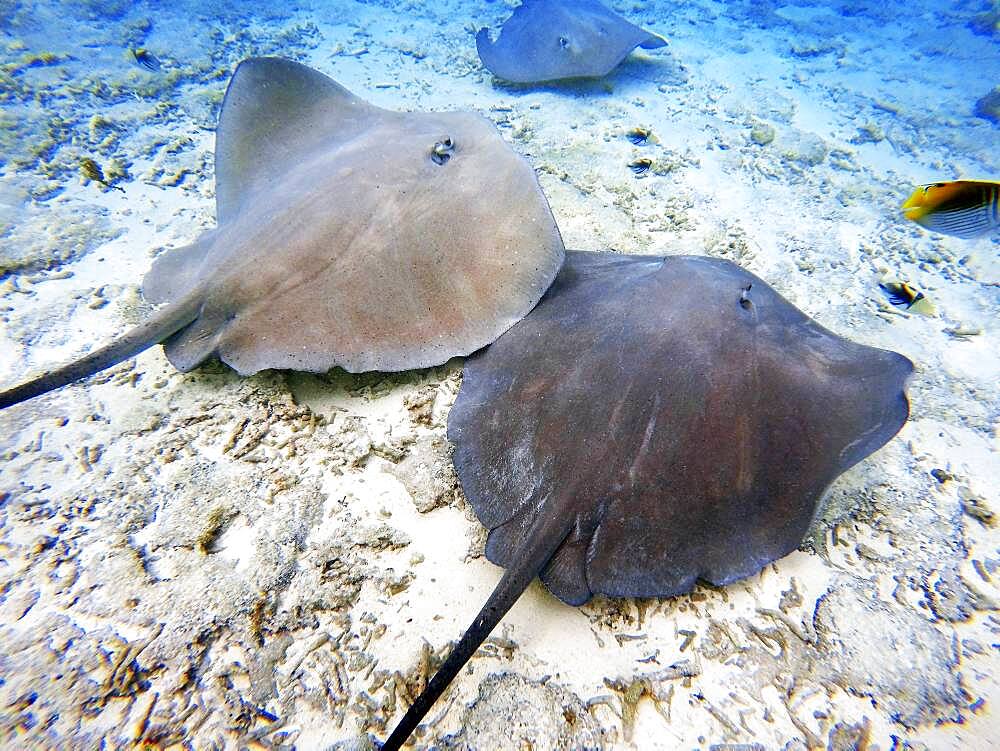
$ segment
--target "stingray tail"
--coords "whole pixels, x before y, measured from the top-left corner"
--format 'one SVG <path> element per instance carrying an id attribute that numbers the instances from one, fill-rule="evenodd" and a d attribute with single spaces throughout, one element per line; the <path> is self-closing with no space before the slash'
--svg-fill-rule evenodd
<path id="1" fill-rule="evenodd" d="M 60 368 L 48 372 L 0 393 L 0 410 L 38 396 L 99 372 L 138 354 L 151 346 L 160 342 L 190 323 L 198 316 L 201 305 L 201 295 L 190 295 L 185 298 L 160 310 L 149 320 L 132 329 L 108 345 Z"/>
<path id="2" fill-rule="evenodd" d="M 382 746 L 382 751 L 398 751 L 440 696 L 552 556 L 568 535 L 570 526 L 556 526 L 550 516 L 540 514 L 513 558 L 514 564 L 508 568 L 478 615 L 445 661 L 410 707 Z"/>

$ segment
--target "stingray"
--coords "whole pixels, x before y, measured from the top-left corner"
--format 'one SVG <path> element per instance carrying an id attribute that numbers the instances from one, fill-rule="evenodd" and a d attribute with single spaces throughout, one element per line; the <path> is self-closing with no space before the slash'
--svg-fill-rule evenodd
<path id="1" fill-rule="evenodd" d="M 465 495 L 488 534 L 486 557 L 507 570 L 477 617 L 388 739 L 384 751 L 397 749 L 536 575 L 556 598 L 580 606 L 596 594 L 618 597 L 666 597 L 688 592 L 699 579 L 721 586 L 751 575 L 797 548 L 815 515 L 823 492 L 840 474 L 889 441 L 904 424 L 910 411 L 905 390 L 913 363 L 899 354 L 853 343 L 824 329 L 757 277 L 728 261 L 696 256 L 657 257 L 571 252 L 555 282 L 535 310 L 487 349 L 466 361 L 462 386 L 448 420 L 448 436 L 455 446 L 455 464 Z"/>
<path id="2" fill-rule="evenodd" d="M 442 364 L 453 356 L 469 354 L 496 339 L 535 305 L 561 267 L 564 249 L 555 221 L 530 165 L 507 145 L 489 121 L 472 112 L 393 112 L 373 106 L 315 70 L 285 59 L 261 58 L 243 61 L 236 69 L 224 98 L 216 139 L 217 226 L 190 245 L 158 256 L 141 286 L 146 300 L 165 304 L 148 321 L 78 361 L 0 394 L 2 408 L 98 372 L 162 341 L 167 358 L 178 369 L 187 372 L 214 355 L 245 376 L 270 367 L 322 373 L 338 365 L 351 372 L 405 370 Z"/>
<path id="3" fill-rule="evenodd" d="M 534 83 L 563 79 L 601 77 L 610 72 L 637 46 L 647 49 L 662 47 L 667 44 L 666 40 L 631 23 L 595 0 L 525 0 L 502 25 L 499 38 L 493 43 L 486 28 L 481 28 L 476 37 L 477 50 L 484 65 L 498 78 L 517 83 Z"/>

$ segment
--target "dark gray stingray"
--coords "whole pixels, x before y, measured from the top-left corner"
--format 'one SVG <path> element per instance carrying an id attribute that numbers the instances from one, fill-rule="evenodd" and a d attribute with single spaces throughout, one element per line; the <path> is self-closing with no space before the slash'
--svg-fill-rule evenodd
<path id="1" fill-rule="evenodd" d="M 558 272 L 564 251 L 557 227 L 530 165 L 506 145 L 489 120 L 472 113 L 399 113 L 372 106 L 318 72 L 289 60 L 262 58 L 242 62 L 232 77 L 222 108 L 216 142 L 217 227 L 191 245 L 159 256 L 142 284 L 146 299 L 166 304 L 151 320 L 83 359 L 0 394 L 2 408 L 99 371 L 162 341 L 173 366 L 186 372 L 215 355 L 244 375 L 272 367 L 321 372 L 339 365 L 349 371 L 395 371 L 436 365 L 489 344 L 533 307 Z"/>
<path id="2" fill-rule="evenodd" d="M 532 83 L 574 78 L 600 77 L 610 72 L 637 46 L 648 49 L 666 46 L 666 40 L 629 22 L 595 0 L 525 0 L 502 26 L 497 42 L 491 42 L 488 29 L 482 27 L 476 37 L 477 50 L 484 65 L 498 78 L 517 83 Z"/>
<path id="3" fill-rule="evenodd" d="M 754 275 L 727 261 L 702 257 L 651 257 L 571 252 L 555 283 L 534 311 L 491 346 L 468 360 L 461 389 L 447 425 L 462 486 L 480 521 L 490 530 L 485 555 L 508 570 L 467 632 L 383 746 L 396 750 L 535 576 L 563 601 L 578 606 L 597 594 L 619 597 L 666 597 L 689 591 L 699 578 L 720 586 L 753 574 L 800 545 L 825 489 L 838 475 L 886 443 L 908 419 L 905 386 L 913 365 L 900 354 L 855 344 L 825 330 Z"/>

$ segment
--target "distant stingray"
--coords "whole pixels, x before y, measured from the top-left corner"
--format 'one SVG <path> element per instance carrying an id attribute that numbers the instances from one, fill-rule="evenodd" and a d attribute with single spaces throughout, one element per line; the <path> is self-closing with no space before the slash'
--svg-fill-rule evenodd
<path id="1" fill-rule="evenodd" d="M 159 256 L 142 284 L 149 301 L 169 303 L 144 324 L 78 361 L 0 394 L 0 409 L 98 372 L 162 341 L 169 361 L 185 372 L 215 355 L 244 375 L 272 367 L 321 372 L 339 365 L 351 372 L 402 370 L 436 365 L 478 349 L 497 338 L 535 305 L 559 270 L 565 249 L 530 164 L 510 149 L 487 119 L 472 113 L 397 113 L 372 106 L 316 71 L 285 59 L 263 58 L 243 61 L 234 73 L 223 104 L 216 141 L 217 227 L 190 245 Z"/>
<path id="2" fill-rule="evenodd" d="M 536 575 L 562 601 L 579 606 L 598 593 L 618 597 L 666 597 L 689 591 L 699 578 L 720 586 L 753 574 L 800 545 L 824 491 L 836 477 L 890 440 L 908 418 L 905 386 L 913 365 L 899 354 L 852 343 L 822 328 L 755 276 L 729 262 L 700 256 L 650 257 L 577 252 L 568 254 L 566 265 L 537 308 L 490 347 L 467 361 L 461 390 L 449 417 L 448 436 L 455 445 L 455 463 L 466 497 L 489 532 L 485 555 L 508 570 L 467 632 L 389 737 L 382 751 L 396 751 Z"/>
<path id="3" fill-rule="evenodd" d="M 497 77 L 514 83 L 532 83 L 574 78 L 600 77 L 610 72 L 637 46 L 648 49 L 661 47 L 667 44 L 666 40 L 629 22 L 595 0 L 524 0 L 502 26 L 499 38 L 492 43 L 487 28 L 481 28 L 476 37 L 477 50 L 484 65 Z"/>

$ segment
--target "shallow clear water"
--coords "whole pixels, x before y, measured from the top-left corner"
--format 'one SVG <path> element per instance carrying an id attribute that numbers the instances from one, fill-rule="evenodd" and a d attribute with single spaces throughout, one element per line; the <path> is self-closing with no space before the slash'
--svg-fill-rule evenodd
<path id="1" fill-rule="evenodd" d="M 660 602 L 596 600 L 582 609 L 564 607 L 535 585 L 431 717 L 435 722 L 418 743 L 443 747 L 728 748 L 848 747 L 867 736 L 872 748 L 989 748 L 996 728 L 999 537 L 990 515 L 1000 512 L 1000 240 L 997 233 L 972 241 L 937 235 L 903 219 L 899 207 L 917 184 L 960 178 L 1000 180 L 1000 6 L 990 2 L 612 2 L 632 22 L 669 39 L 668 47 L 635 52 L 600 79 L 530 85 L 505 85 L 482 67 L 473 38 L 481 26 L 497 31 L 514 2 L 39 2 L 0 2 L 0 383 L 7 384 L 91 350 L 150 314 L 138 288 L 155 255 L 190 242 L 215 224 L 213 134 L 230 73 L 247 56 L 275 55 L 307 63 L 379 107 L 403 110 L 473 109 L 486 116 L 535 169 L 567 247 L 635 254 L 709 254 L 744 265 L 833 332 L 903 353 L 918 365 L 910 388 L 911 420 L 895 440 L 834 485 L 808 546 L 744 583 Z M 217 362 L 179 375 L 156 347 L 94 379 L 0 413 L 0 697 L 0 745 L 36 748 L 188 739 L 196 748 L 237 747 L 242 737 L 312 749 L 370 732 L 382 738 L 420 685 L 420 645 L 441 649 L 458 636 L 497 579 L 450 469 L 444 424 L 460 380 L 461 360 L 416 373 L 320 376 L 268 372 L 242 380 Z M 937 315 L 922 316 L 892 304 L 878 284 L 886 275 L 912 285 L 933 302 Z M 645 677 L 659 701 L 645 696 L 631 728 L 621 686 Z M 688 681 L 668 680 L 661 671 L 687 659 L 699 669 Z M 636 127 L 651 132 L 644 144 L 628 137 Z"/>

